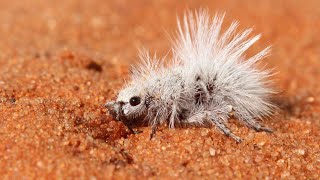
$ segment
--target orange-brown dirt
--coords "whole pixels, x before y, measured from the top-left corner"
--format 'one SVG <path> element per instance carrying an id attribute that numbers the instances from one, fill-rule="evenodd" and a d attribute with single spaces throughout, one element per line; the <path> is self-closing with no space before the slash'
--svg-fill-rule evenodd
<path id="1" fill-rule="evenodd" d="M 173 1 L 169 0 L 149 1 L 126 1 L 122 0 L 106 1 L 101 0 L 79 1 L 1 0 L 0 5 L 0 172 L 1 179 L 67 178 L 102 179 L 137 179 L 142 177 L 167 179 L 182 178 L 201 178 L 208 179 L 217 178 L 258 179 L 263 178 L 276 179 L 320 179 L 320 174 L 320 46 L 320 4 L 318 0 L 298 1 L 287 0 L 257 1 L 244 0 L 218 1 Z M 248 53 L 252 54 L 269 45 L 273 45 L 273 55 L 264 60 L 269 68 L 274 68 L 277 73 L 274 77 L 276 87 L 281 93 L 275 97 L 275 101 L 281 109 L 271 118 L 264 123 L 276 130 L 273 134 L 255 132 L 233 120 L 229 124 L 234 133 L 244 138 L 244 143 L 237 144 L 213 128 L 190 128 L 170 130 L 166 127 L 161 127 L 155 139 L 149 140 L 150 127 L 142 127 L 143 133 L 136 135 L 129 134 L 124 126 L 107 115 L 103 106 L 106 101 L 114 97 L 128 75 L 128 70 L 131 64 L 137 62 L 137 48 L 146 47 L 159 54 L 166 54 L 170 46 L 167 36 L 174 33 L 176 25 L 176 17 L 181 16 L 186 9 L 197 9 L 201 7 L 207 8 L 213 16 L 217 11 L 226 12 L 225 26 L 235 19 L 241 22 L 241 29 L 255 26 L 255 33 L 262 33 L 263 37 Z"/>

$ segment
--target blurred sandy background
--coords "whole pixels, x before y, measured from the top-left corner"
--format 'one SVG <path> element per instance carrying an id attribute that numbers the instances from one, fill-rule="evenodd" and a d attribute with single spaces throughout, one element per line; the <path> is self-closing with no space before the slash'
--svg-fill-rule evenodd
<path id="1" fill-rule="evenodd" d="M 232 0 L 226 1 L 173 1 L 169 0 L 149 1 L 132 1 L 116 0 L 112 1 L 84 0 L 55 1 L 25 0 L 8 1 L 0 0 L 0 174 L 1 179 L 60 179 L 78 178 L 89 179 L 129 179 L 150 178 L 173 179 L 177 178 L 200 179 L 224 178 L 231 179 L 259 179 L 264 178 L 275 179 L 319 179 L 320 169 L 320 95 L 320 20 L 320 2 L 316 0 L 301 1 L 297 0 L 269 1 Z M 255 27 L 255 34 L 262 33 L 262 39 L 249 50 L 250 55 L 269 45 L 274 46 L 272 55 L 264 60 L 267 66 L 278 71 L 274 78 L 281 93 L 275 100 L 281 110 L 264 123 L 276 130 L 273 134 L 257 133 L 234 121 L 229 122 L 231 129 L 246 140 L 239 145 L 214 129 L 200 128 L 177 129 L 173 130 L 163 127 L 155 139 L 149 141 L 150 129 L 144 126 L 142 134 L 130 135 L 122 124 L 114 121 L 107 115 L 103 105 L 107 99 L 114 97 L 126 78 L 131 64 L 137 62 L 137 48 L 145 47 L 161 55 L 166 53 L 170 47 L 168 37 L 175 32 L 177 16 L 181 17 L 186 9 L 193 10 L 206 7 L 213 16 L 217 12 L 226 12 L 225 26 L 236 20 L 240 21 L 240 29 Z"/>

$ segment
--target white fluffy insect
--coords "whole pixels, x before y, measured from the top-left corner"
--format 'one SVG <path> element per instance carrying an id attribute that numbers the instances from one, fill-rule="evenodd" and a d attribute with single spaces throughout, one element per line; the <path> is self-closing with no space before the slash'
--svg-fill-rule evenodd
<path id="1" fill-rule="evenodd" d="M 142 63 L 133 69 L 131 82 L 120 91 L 116 101 L 107 102 L 106 106 L 113 117 L 126 125 L 132 133 L 137 133 L 132 128 L 147 122 L 152 128 L 150 139 L 154 136 L 159 125 L 166 122 L 170 128 L 183 125 L 214 126 L 223 133 L 238 142 L 243 140 L 231 132 L 226 123 L 231 115 L 252 129 L 258 131 L 273 132 L 270 128 L 264 126 L 259 122 L 263 117 L 272 115 L 275 107 L 270 101 L 270 97 L 274 92 L 270 85 L 270 81 L 266 79 L 271 76 L 271 70 L 258 70 L 257 62 L 268 55 L 270 48 L 268 47 L 250 58 L 245 58 L 244 52 L 259 39 L 260 35 L 249 37 L 253 29 L 248 29 L 240 33 L 235 33 L 238 23 L 234 21 L 226 31 L 220 32 L 224 15 L 216 15 L 213 19 L 209 16 L 207 11 L 200 11 L 194 13 L 190 12 L 185 15 L 182 24 L 178 21 L 178 30 L 176 39 L 173 43 L 172 59 L 167 63 L 156 57 L 150 57 L 147 51 L 141 51 L 140 56 Z"/>

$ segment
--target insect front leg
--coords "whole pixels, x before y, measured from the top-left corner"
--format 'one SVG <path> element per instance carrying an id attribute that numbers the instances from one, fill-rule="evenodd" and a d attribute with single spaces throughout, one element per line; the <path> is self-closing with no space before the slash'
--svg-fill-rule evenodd
<path id="1" fill-rule="evenodd" d="M 158 126 L 160 125 L 161 114 L 164 114 L 160 112 L 162 112 L 162 109 L 159 109 L 157 113 L 153 113 L 155 114 L 152 121 L 148 123 L 152 124 L 151 125 L 151 126 L 150 141 L 154 136 L 155 138 L 156 132 L 158 130 Z"/>
<path id="2" fill-rule="evenodd" d="M 154 137 L 155 137 L 157 129 L 158 129 L 158 125 L 155 124 L 154 126 L 153 124 L 150 135 L 150 140 Z"/>
<path id="3" fill-rule="evenodd" d="M 137 134 L 141 133 L 143 131 L 138 130 L 134 130 L 131 125 L 132 124 L 130 124 L 125 121 L 121 120 L 121 121 L 127 128 L 130 132 L 130 133 Z"/>
<path id="4" fill-rule="evenodd" d="M 160 126 L 160 121 L 157 119 L 159 118 L 155 118 L 154 122 L 151 126 L 150 141 L 154 136 L 155 138 L 156 132 L 158 129 L 159 124 Z"/>

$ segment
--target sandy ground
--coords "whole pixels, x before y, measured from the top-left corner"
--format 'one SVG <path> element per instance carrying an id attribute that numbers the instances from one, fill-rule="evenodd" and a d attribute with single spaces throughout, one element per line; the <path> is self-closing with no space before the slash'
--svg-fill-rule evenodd
<path id="1" fill-rule="evenodd" d="M 45 1 L 1 0 L 0 6 L 0 179 L 32 179 L 37 178 L 60 179 L 80 177 L 84 179 L 137 179 L 143 177 L 167 179 L 182 178 L 197 178 L 210 179 L 214 178 L 241 179 L 320 179 L 320 173 L 320 49 L 320 4 L 318 0 L 298 1 L 289 0 L 255 1 L 244 0 L 218 1 L 173 1 L 169 0 L 149 1 L 100 1 L 96 0 L 84 1 Z M 282 92 L 274 99 L 281 109 L 272 117 L 264 122 L 275 130 L 274 134 L 257 133 L 234 121 L 229 122 L 231 129 L 246 140 L 242 143 L 237 144 L 214 129 L 202 128 L 191 128 L 170 130 L 163 126 L 154 140 L 149 140 L 150 129 L 146 127 L 141 128 L 144 132 L 137 135 L 130 135 L 124 126 L 107 115 L 102 105 L 109 99 L 114 97 L 128 75 L 128 67 L 137 61 L 137 48 L 145 47 L 161 55 L 166 53 L 170 46 L 168 35 L 173 34 L 176 26 L 176 15 L 181 16 L 186 9 L 196 9 L 202 7 L 208 8 L 212 16 L 216 11 L 226 12 L 226 24 L 237 18 L 241 23 L 240 29 L 255 26 L 255 33 L 262 33 L 263 37 L 248 53 L 253 53 L 269 45 L 273 45 L 273 54 L 263 61 L 278 72 L 274 77 L 275 86 Z"/>

